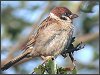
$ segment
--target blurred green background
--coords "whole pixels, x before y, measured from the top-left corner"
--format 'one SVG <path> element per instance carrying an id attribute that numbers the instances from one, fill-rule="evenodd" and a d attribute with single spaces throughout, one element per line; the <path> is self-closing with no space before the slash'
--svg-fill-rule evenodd
<path id="1" fill-rule="evenodd" d="M 77 70 L 78 74 L 98 74 L 99 72 L 99 2 L 97 1 L 1 1 L 1 57 L 2 65 L 6 62 L 8 61 L 19 54 L 20 54 L 21 50 L 20 49 L 23 45 L 23 44 L 30 34 L 30 31 L 32 35 L 33 34 L 32 31 L 34 32 L 37 30 L 38 26 L 49 14 L 52 9 L 57 6 L 63 6 L 68 8 L 74 13 L 78 14 L 79 16 L 78 18 L 74 20 L 74 28 L 75 26 L 74 34 L 75 38 L 76 36 L 76 40 L 75 44 L 76 44 L 82 41 L 86 44 L 84 49 L 74 53 L 74 58 L 75 58 L 77 62 L 76 61 Z M 41 64 L 42 60 L 39 58 L 35 58 L 31 60 L 30 60 L 26 62 L 25 60 L 23 64 L 22 63 L 18 64 L 3 72 L 1 73 L 6 74 L 24 74 L 29 73 L 36 67 L 40 64 Z M 64 67 L 68 61 L 61 56 L 58 56 L 56 60 L 55 60 L 58 65 Z"/>

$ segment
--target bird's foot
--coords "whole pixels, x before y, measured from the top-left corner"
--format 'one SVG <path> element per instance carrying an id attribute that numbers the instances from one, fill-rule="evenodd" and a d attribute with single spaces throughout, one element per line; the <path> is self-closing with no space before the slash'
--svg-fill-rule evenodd
<path id="1" fill-rule="evenodd" d="M 83 44 L 82 42 L 80 43 L 75 47 L 75 51 L 77 51 L 84 48 L 85 44 Z"/>

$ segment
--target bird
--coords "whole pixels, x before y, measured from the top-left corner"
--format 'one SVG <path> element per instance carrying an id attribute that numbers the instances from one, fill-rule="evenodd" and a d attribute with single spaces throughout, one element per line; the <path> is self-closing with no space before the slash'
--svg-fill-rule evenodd
<path id="1" fill-rule="evenodd" d="M 27 58 L 32 57 L 32 58 L 36 57 L 40 57 L 44 59 L 46 59 L 57 56 L 64 50 L 65 46 L 67 46 L 68 47 L 72 38 L 74 29 L 73 20 L 73 19 L 78 17 L 78 15 L 73 13 L 66 7 L 56 7 L 54 8 L 53 8 L 46 19 L 42 21 L 42 23 L 40 25 L 38 30 L 37 31 L 35 36 L 31 35 L 28 40 L 24 48 L 23 47 L 24 52 L 12 59 L 4 65 L 1 68 L 2 71 L 6 70 L 12 66 L 25 58 Z"/>

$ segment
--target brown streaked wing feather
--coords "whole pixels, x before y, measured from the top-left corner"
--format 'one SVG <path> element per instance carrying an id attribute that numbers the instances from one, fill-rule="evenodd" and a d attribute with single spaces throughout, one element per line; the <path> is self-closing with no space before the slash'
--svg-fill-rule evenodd
<path id="1" fill-rule="evenodd" d="M 40 25 L 39 29 L 37 31 L 36 36 L 32 36 L 31 39 L 30 37 L 26 43 L 25 47 L 23 49 L 25 50 L 30 46 L 34 45 L 35 42 L 37 37 L 40 36 L 42 31 L 49 25 L 51 25 L 51 24 L 56 22 L 57 24 L 57 21 L 56 20 L 49 17 L 48 17 L 44 20 L 43 21 Z"/>
<path id="2" fill-rule="evenodd" d="M 49 17 L 46 19 L 42 22 L 40 27 L 35 38 L 36 40 L 36 42 L 43 42 L 44 44 L 44 40 L 46 42 L 47 41 L 53 36 L 58 33 L 60 33 L 56 31 L 60 29 L 60 26 L 57 20 Z"/>

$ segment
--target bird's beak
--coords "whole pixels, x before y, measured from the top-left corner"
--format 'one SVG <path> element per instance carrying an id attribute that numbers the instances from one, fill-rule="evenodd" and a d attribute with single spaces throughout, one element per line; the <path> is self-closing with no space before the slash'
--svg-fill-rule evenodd
<path id="1" fill-rule="evenodd" d="M 77 14 L 73 14 L 69 16 L 71 17 L 69 18 L 73 19 L 78 17 L 78 15 Z"/>

